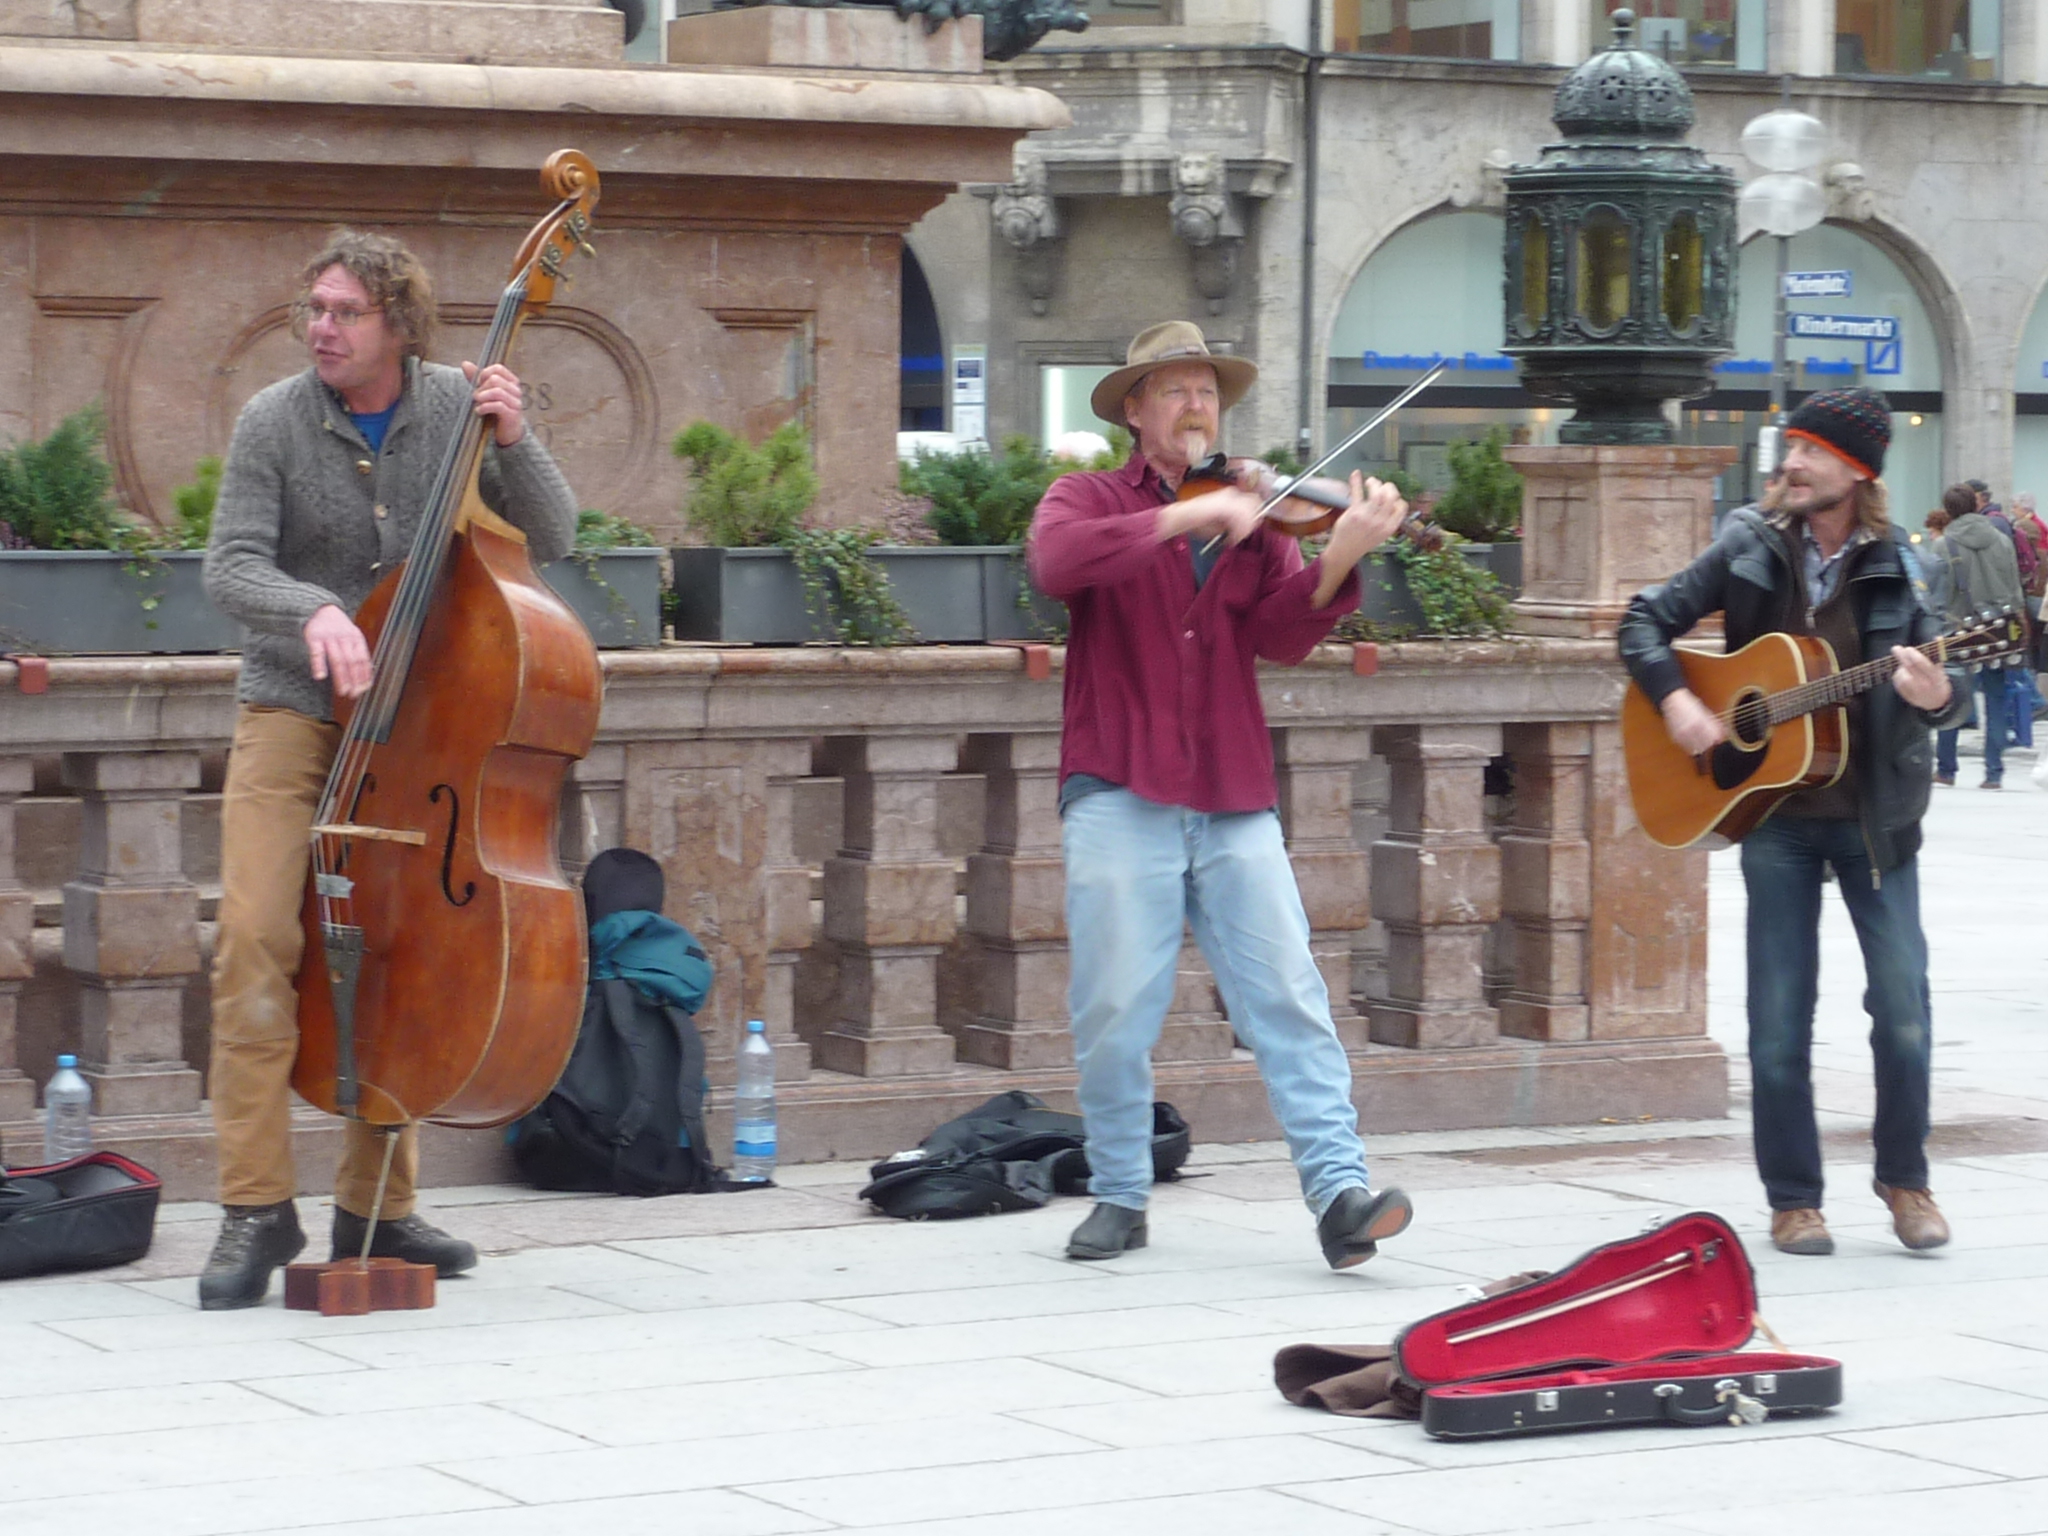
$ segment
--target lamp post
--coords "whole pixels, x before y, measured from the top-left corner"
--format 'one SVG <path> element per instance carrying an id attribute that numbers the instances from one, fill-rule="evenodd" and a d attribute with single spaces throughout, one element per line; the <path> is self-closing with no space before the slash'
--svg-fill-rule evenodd
<path id="1" fill-rule="evenodd" d="M 1552 116 L 1562 140 L 1545 146 L 1537 162 L 1508 171 L 1504 352 L 1518 360 L 1523 387 L 1538 398 L 1572 403 L 1577 412 L 1558 432 L 1562 443 L 1604 446 L 1671 444 L 1673 436 L 1664 403 L 1710 392 L 1713 364 L 1733 351 L 1735 177 L 1684 140 L 1695 121 L 1691 89 L 1671 64 L 1634 46 L 1634 13 L 1617 10 L 1612 44 L 1573 71 L 1557 88 Z"/>
<path id="2" fill-rule="evenodd" d="M 1746 158 L 1766 172 L 1743 187 L 1738 206 L 1743 222 L 1778 238 L 1778 253 L 1770 404 L 1771 420 L 1759 440 L 1759 474 L 1767 474 L 1777 463 L 1788 385 L 1787 334 L 1787 286 L 1791 237 L 1821 223 L 1826 213 L 1826 196 L 1810 173 L 1824 158 L 1828 135 L 1825 125 L 1810 115 L 1790 109 L 1790 76 L 1781 79 L 1781 106 L 1750 121 L 1742 132 L 1741 147 Z"/>

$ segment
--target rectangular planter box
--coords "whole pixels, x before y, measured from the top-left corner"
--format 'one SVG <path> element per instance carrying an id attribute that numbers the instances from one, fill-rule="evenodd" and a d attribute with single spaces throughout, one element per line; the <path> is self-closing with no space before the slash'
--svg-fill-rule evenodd
<path id="1" fill-rule="evenodd" d="M 1361 598 L 1360 615 L 1376 624 L 1402 626 L 1419 633 L 1424 622 L 1421 608 L 1410 588 L 1405 566 L 1390 556 L 1375 552 L 1360 562 Z M 1518 543 L 1496 545 L 1466 544 L 1460 548 L 1467 562 L 1493 572 L 1507 596 L 1519 593 L 1520 547 Z M 1499 573 L 1503 561 L 1511 564 L 1516 579 L 1512 587 Z"/>
<path id="2" fill-rule="evenodd" d="M 600 649 L 656 647 L 662 639 L 661 614 L 660 548 L 647 547 L 603 550 L 574 554 L 541 568 L 542 578 L 584 622 Z"/>
<path id="3" fill-rule="evenodd" d="M 921 644 L 979 643 L 987 639 L 1038 638 L 1064 629 L 1064 607 L 1032 593 L 1030 611 L 1018 606 L 1019 593 L 1028 591 L 1021 551 L 1008 546 L 879 546 L 873 551 Z M 833 638 L 827 625 L 805 611 L 802 583 L 791 555 L 783 549 L 672 548 L 676 602 L 675 637 L 680 640 L 791 645 Z"/>
<path id="4" fill-rule="evenodd" d="M 171 551 L 145 559 L 108 551 L 22 551 L 0 552 L 0 650 L 42 655 L 185 653 L 235 651 L 241 646 L 242 628 L 219 611 L 204 594 L 201 576 L 204 551 Z"/>

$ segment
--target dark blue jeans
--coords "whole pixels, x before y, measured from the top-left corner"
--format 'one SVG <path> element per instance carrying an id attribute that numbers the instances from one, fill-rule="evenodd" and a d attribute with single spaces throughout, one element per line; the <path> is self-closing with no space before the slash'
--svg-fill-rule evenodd
<path id="1" fill-rule="evenodd" d="M 1864 1006 L 1872 1021 L 1870 1040 L 1875 1066 L 1875 1174 L 1886 1185 L 1910 1189 L 1926 1188 L 1931 1035 L 1926 944 L 1920 921 L 1916 861 L 1911 858 L 1875 882 L 1868 849 L 1857 821 L 1796 818 L 1779 814 L 1770 818 L 1743 841 L 1741 859 L 1748 896 L 1747 939 L 1749 1052 L 1753 1081 L 1753 1133 L 1757 1165 L 1773 1211 L 1822 1205 L 1823 1173 L 1811 1082 L 1811 1042 L 1819 980 L 1819 926 L 1824 867 L 1832 865 L 1862 950 L 1866 975 Z"/>
<path id="2" fill-rule="evenodd" d="M 1970 684 L 1982 703 L 1978 713 L 1983 725 L 1985 782 L 2002 782 L 2003 750 L 2008 743 L 2008 718 L 2011 712 L 2003 669 L 1986 669 L 1973 675 Z M 1958 728 L 1936 732 L 1936 775 L 1952 780 L 1956 777 Z"/>

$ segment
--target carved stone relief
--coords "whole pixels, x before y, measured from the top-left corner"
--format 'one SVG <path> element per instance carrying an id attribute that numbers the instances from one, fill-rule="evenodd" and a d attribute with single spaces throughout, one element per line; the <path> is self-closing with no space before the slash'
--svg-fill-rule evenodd
<path id="1" fill-rule="evenodd" d="M 1212 153 L 1189 153 L 1175 158 L 1169 211 L 1175 236 L 1189 248 L 1195 285 L 1212 315 L 1221 314 L 1234 279 L 1244 236 L 1244 225 L 1237 198 L 1227 191 L 1225 157 Z"/>
<path id="2" fill-rule="evenodd" d="M 1018 154 L 1012 182 L 996 191 L 990 211 L 998 236 L 1015 254 L 1021 282 L 1035 315 L 1046 315 L 1057 281 L 1064 234 L 1056 199 L 1049 194 L 1047 170 L 1043 162 Z"/>

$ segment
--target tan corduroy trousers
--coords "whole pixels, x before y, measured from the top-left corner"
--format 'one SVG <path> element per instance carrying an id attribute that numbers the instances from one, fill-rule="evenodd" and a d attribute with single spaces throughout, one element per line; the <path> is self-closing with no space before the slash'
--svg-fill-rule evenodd
<path id="1" fill-rule="evenodd" d="M 222 1203 L 240 1205 L 275 1204 L 298 1193 L 290 1139 L 291 1075 L 298 1044 L 295 981 L 304 949 L 301 913 L 309 862 L 309 833 L 341 729 L 286 709 L 245 705 L 240 708 L 222 796 L 221 855 L 222 895 L 212 977 L 213 1015 L 210 1093 L 217 1138 Z M 383 1156 L 384 1138 L 362 1122 L 349 1119 L 335 1189 L 336 1205 L 362 1217 L 371 1213 Z M 393 1156 L 382 1217 L 401 1218 L 414 1209 L 417 1162 L 416 1132 L 407 1127 Z"/>

